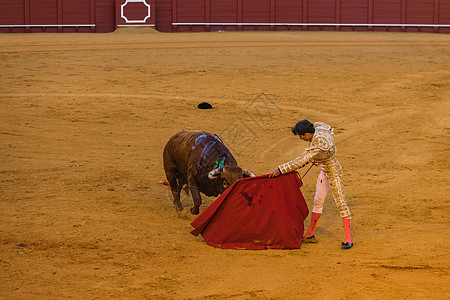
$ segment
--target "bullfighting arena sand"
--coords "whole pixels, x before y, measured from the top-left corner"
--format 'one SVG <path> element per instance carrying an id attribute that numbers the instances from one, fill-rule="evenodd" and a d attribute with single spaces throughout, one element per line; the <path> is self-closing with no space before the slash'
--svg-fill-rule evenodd
<path id="1" fill-rule="evenodd" d="M 164 34 L 142 29 L 126 29 L 108 34 L 0 34 L 0 299 L 74 299 L 279 299 L 394 298 L 449 299 L 449 252 L 450 62 L 450 35 L 441 34 L 293 32 L 227 32 Z M 353 248 L 345 252 L 339 248 L 344 235 L 340 217 L 331 195 L 326 198 L 324 214 L 315 233 L 320 243 L 303 245 L 301 249 L 253 251 L 216 249 L 205 244 L 202 238 L 190 235 L 190 213 L 176 214 L 168 188 L 158 182 L 164 179 L 162 160 L 163 147 L 171 135 L 182 129 L 197 129 L 219 134 L 242 166 L 259 175 L 269 173 L 279 164 L 295 158 L 307 145 L 290 133 L 290 127 L 303 118 L 323 121 L 334 126 L 339 160 L 344 168 L 344 181 L 353 215 Z M 313 168 L 304 179 L 303 193 L 310 206 L 312 202 L 318 170 Z M 214 110 L 199 110 L 196 105 L 203 101 L 212 103 Z M 183 196 L 183 205 L 189 209 L 192 205 L 191 197 Z M 216 198 L 204 197 L 203 209 Z"/>

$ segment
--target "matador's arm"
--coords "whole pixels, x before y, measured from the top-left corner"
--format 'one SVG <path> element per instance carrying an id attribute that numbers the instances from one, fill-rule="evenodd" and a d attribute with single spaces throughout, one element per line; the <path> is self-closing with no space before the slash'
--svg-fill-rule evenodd
<path id="1" fill-rule="evenodd" d="M 295 170 L 303 167 L 309 162 L 315 161 L 314 160 L 314 158 L 322 152 L 321 150 L 316 148 L 317 149 L 313 149 L 307 150 L 300 156 L 286 163 L 279 166 L 278 168 L 282 174 L 285 174 Z"/>

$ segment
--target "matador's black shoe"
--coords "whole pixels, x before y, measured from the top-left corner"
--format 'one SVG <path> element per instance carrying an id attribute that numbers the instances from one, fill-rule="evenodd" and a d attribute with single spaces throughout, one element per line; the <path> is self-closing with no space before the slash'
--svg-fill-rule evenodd
<path id="1" fill-rule="evenodd" d="M 314 235 L 313 235 L 309 237 L 303 237 L 302 240 L 303 243 L 317 243 L 320 241 L 314 237 L 316 236 Z"/>
<path id="2" fill-rule="evenodd" d="M 345 249 L 349 249 L 353 247 L 353 243 L 352 241 L 350 242 L 345 242 L 347 243 L 342 242 L 342 249 L 347 250 Z"/>

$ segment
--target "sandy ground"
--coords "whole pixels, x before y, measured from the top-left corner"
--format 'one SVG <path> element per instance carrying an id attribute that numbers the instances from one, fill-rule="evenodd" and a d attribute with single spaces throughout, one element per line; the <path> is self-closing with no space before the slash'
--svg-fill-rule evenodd
<path id="1" fill-rule="evenodd" d="M 450 34 L 344 33 L 311 32 L 166 34 L 130 29 L 108 34 L 0 34 L 0 299 L 74 298 L 79 299 L 117 298 L 124 299 L 223 299 L 376 298 L 449 299 L 449 247 L 450 65 Z M 192 215 L 175 213 L 168 187 L 157 183 L 163 179 L 162 150 L 170 136 L 182 129 L 197 129 L 219 134 L 234 154 L 240 165 L 260 175 L 299 155 L 307 144 L 290 134 L 290 127 L 303 118 L 325 121 L 335 127 L 338 158 L 344 168 L 344 178 L 353 218 L 354 248 L 345 252 L 339 248 L 344 236 L 341 220 L 331 195 L 327 196 L 324 213 L 316 230 L 319 244 L 304 244 L 301 249 L 254 251 L 217 249 L 206 245 L 202 238 L 190 235 Z M 304 179 L 303 193 L 309 205 L 313 199 L 317 169 L 312 169 Z M 214 105 L 214 110 L 200 110 L 195 107 L 204 100 Z M 188 208 L 193 204 L 188 196 L 183 196 L 183 205 Z M 203 209 L 216 198 L 204 197 Z"/>

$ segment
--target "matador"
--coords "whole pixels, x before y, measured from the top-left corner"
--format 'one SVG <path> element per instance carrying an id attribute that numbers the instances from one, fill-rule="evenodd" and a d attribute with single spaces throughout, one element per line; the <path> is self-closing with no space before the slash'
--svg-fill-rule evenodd
<path id="1" fill-rule="evenodd" d="M 281 165 L 270 174 L 270 177 L 275 177 L 281 174 L 285 174 L 303 167 L 309 163 L 314 163 L 318 165 L 320 169 L 316 185 L 316 193 L 314 198 L 310 225 L 303 237 L 304 242 L 318 242 L 314 234 L 317 223 L 322 213 L 325 198 L 329 190 L 331 189 L 333 197 L 342 218 L 345 232 L 345 242 L 342 242 L 342 249 L 350 249 L 353 245 L 350 233 L 351 225 L 351 214 L 346 201 L 344 190 L 342 174 L 342 168 L 336 157 L 336 148 L 333 137 L 334 133 L 330 125 L 320 122 L 316 122 L 313 124 L 306 119 L 297 123 L 292 130 L 293 134 L 297 135 L 303 140 L 310 143 L 301 156 Z"/>

